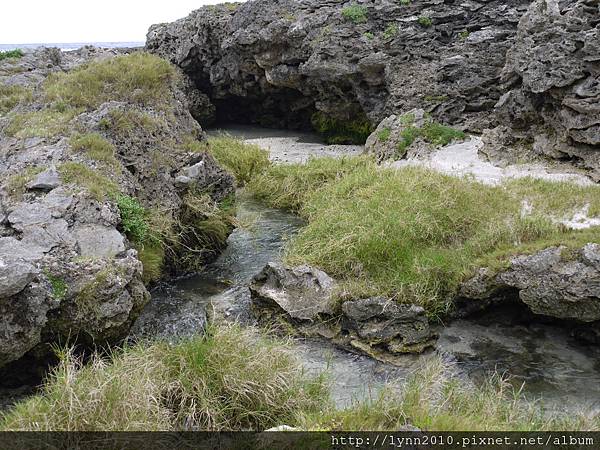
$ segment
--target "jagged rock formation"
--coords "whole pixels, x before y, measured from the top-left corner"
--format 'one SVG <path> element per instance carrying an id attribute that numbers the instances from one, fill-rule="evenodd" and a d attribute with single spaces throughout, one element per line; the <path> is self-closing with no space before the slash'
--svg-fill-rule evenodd
<path id="1" fill-rule="evenodd" d="M 508 268 L 498 271 L 482 269 L 472 278 L 463 284 L 460 294 L 462 298 L 461 303 L 465 304 L 464 299 L 470 299 L 470 308 L 485 307 L 491 302 L 502 298 L 501 293 L 509 291 L 518 293 L 518 298 L 535 314 L 559 319 L 574 320 L 584 323 L 596 322 L 600 320 L 600 245 L 589 243 L 576 252 L 565 248 L 553 247 L 531 255 L 513 257 Z"/>
<path id="2" fill-rule="evenodd" d="M 44 84 L 49 74 L 69 71 L 85 62 L 112 60 L 116 52 L 85 48 L 76 52 L 62 53 L 55 49 L 41 49 L 17 59 L 0 61 L 0 367 L 27 355 L 41 356 L 37 350 L 49 343 L 75 341 L 85 345 L 112 343 L 124 338 L 149 297 L 142 254 L 155 242 L 141 239 L 150 232 L 140 220 L 158 220 L 169 225 L 160 230 L 168 233 L 171 226 L 181 235 L 194 235 L 193 224 L 186 224 L 186 220 L 202 221 L 199 210 L 189 211 L 189 199 L 201 198 L 216 205 L 234 192 L 233 178 L 221 169 L 197 141 L 193 150 L 187 146 L 192 140 L 204 140 L 203 131 L 191 116 L 177 76 L 164 82 L 165 102 L 163 106 L 146 102 L 108 101 L 96 106 L 73 109 L 69 102 L 52 102 Z M 125 226 L 125 207 L 118 205 L 124 198 L 137 221 Z M 204 250 L 215 249 L 198 247 L 193 257 L 202 260 Z M 153 263 L 164 255 L 159 252 L 147 261 Z M 181 256 L 182 248 L 173 247 L 174 256 Z M 199 243 L 191 238 L 184 247 Z M 137 241 L 133 228 L 139 227 Z"/>
<path id="3" fill-rule="evenodd" d="M 583 169 L 589 170 L 596 180 L 600 180 L 600 7 L 598 0 L 536 0 L 519 22 L 518 33 L 508 54 L 502 76 L 506 92 L 496 106 L 496 113 L 501 126 L 487 134 L 484 152 L 493 159 L 520 159 L 526 154 L 568 161 Z"/>
<path id="4" fill-rule="evenodd" d="M 205 7 L 174 23 L 154 25 L 147 35 L 147 49 L 170 60 L 183 69 L 214 105 L 219 119 L 276 126 L 306 127 L 315 111 L 344 121 L 360 120 L 365 114 L 374 125 L 387 116 L 419 107 L 431 113 L 437 120 L 447 123 L 463 123 L 470 129 L 481 130 L 490 125 L 489 112 L 503 93 L 498 83 L 506 52 L 513 42 L 517 23 L 530 1 L 523 0 L 450 3 L 418 0 L 405 4 L 391 0 L 354 2 L 342 0 L 255 0 L 242 4 Z"/>
<path id="5" fill-rule="evenodd" d="M 396 355 L 420 352 L 433 345 L 434 339 L 424 309 L 414 305 L 399 305 L 395 301 L 381 297 L 347 301 L 340 304 L 335 299 L 336 282 L 321 270 L 306 265 L 290 268 L 277 263 L 269 263 L 254 279 L 250 286 L 253 312 L 259 320 L 274 323 L 283 320 L 293 325 L 304 334 L 326 337 L 339 345 L 359 351 L 381 360 L 393 362 Z"/>

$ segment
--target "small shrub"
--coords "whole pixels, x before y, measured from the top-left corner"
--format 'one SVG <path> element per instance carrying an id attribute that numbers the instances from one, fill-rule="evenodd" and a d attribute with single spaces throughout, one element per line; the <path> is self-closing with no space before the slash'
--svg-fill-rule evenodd
<path id="1" fill-rule="evenodd" d="M 377 136 L 380 141 L 384 142 L 388 141 L 391 135 L 391 129 L 389 128 L 384 128 L 379 132 Z"/>
<path id="2" fill-rule="evenodd" d="M 367 7 L 360 5 L 352 5 L 347 7 L 342 10 L 342 15 L 346 20 L 356 24 L 363 23 L 367 21 L 368 11 Z"/>
<path id="3" fill-rule="evenodd" d="M 70 146 L 76 151 L 81 151 L 86 153 L 90 158 L 104 163 L 113 167 L 118 167 L 118 162 L 115 157 L 116 151 L 115 147 L 98 133 L 90 133 L 86 134 L 76 134 L 70 138 Z"/>
<path id="4" fill-rule="evenodd" d="M 145 208 L 134 198 L 119 193 L 116 197 L 116 202 L 120 212 L 121 218 L 121 224 L 128 237 L 133 243 L 143 244 L 147 239 L 149 230 L 148 217 L 147 219 L 148 214 Z"/>
<path id="5" fill-rule="evenodd" d="M 384 31 L 383 34 L 383 38 L 386 40 L 391 39 L 398 34 L 398 25 L 394 24 L 390 24 Z"/>
<path id="6" fill-rule="evenodd" d="M 16 50 L 4 51 L 0 51 L 0 61 L 11 58 L 20 58 L 24 56 L 24 52 L 23 51 L 19 49 L 14 49 Z"/>
<path id="7" fill-rule="evenodd" d="M 321 112 L 317 112 L 312 115 L 311 120 L 314 129 L 324 137 L 327 143 L 332 144 L 357 144 L 361 145 L 365 143 L 368 137 L 373 131 L 373 126 L 366 116 L 358 116 L 351 120 L 344 120 L 332 117 Z"/>
<path id="8" fill-rule="evenodd" d="M 418 18 L 418 23 L 425 28 L 430 27 L 433 25 L 432 19 L 430 17 L 426 16 L 422 16 Z"/>
<path id="9" fill-rule="evenodd" d="M 241 185 L 245 185 L 270 166 L 269 155 L 267 151 L 256 145 L 247 144 L 240 140 L 227 135 L 211 138 L 209 138 L 208 151 L 218 162 L 221 166 L 230 171 Z M 202 149 L 206 151 L 206 147 L 200 144 Z"/>

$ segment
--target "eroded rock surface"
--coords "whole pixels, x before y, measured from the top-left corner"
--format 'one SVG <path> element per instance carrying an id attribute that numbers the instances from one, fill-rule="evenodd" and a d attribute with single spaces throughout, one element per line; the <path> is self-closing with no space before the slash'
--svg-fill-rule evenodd
<path id="1" fill-rule="evenodd" d="M 536 0 L 519 22 L 517 35 L 507 56 L 502 78 L 506 91 L 496 106 L 496 114 L 502 126 L 489 133 L 484 152 L 494 159 L 517 159 L 525 153 L 570 161 L 577 166 L 591 171 L 596 180 L 600 180 L 600 26 L 598 22 L 600 6 L 596 0 Z"/>
<path id="2" fill-rule="evenodd" d="M 482 269 L 476 276 L 464 283 L 460 293 L 463 298 L 472 299 L 475 304 L 480 301 L 485 302 L 507 289 L 517 292 L 520 300 L 527 305 L 532 312 L 539 315 L 561 319 L 575 320 L 581 322 L 594 322 L 600 320 L 600 245 L 591 243 L 576 251 L 570 250 L 564 247 L 553 247 L 531 255 L 512 257 L 509 268 L 496 272 Z"/>
<path id="3" fill-rule="evenodd" d="M 152 26 L 147 37 L 147 49 L 171 60 L 188 74 L 198 89 L 209 97 L 221 119 L 275 126 L 301 127 L 307 125 L 315 111 L 344 120 L 366 116 L 375 124 L 387 116 L 419 107 L 428 111 L 439 121 L 449 123 L 466 122 L 470 128 L 480 130 L 490 125 L 489 112 L 503 93 L 499 85 L 500 72 L 504 64 L 504 55 L 513 42 L 517 24 L 530 1 L 524 0 L 450 3 L 417 0 L 406 4 L 392 0 L 353 2 L 338 0 L 324 2 L 319 0 L 256 0 L 237 5 L 207 6 L 176 22 Z M 359 13 L 351 18 L 348 13 L 351 6 Z"/>
<path id="4" fill-rule="evenodd" d="M 202 148 L 205 134 L 189 112 L 189 103 L 182 91 L 182 80 L 178 77 L 164 87 L 168 93 L 164 105 L 110 101 L 84 111 L 78 110 L 64 128 L 47 131 L 48 117 L 40 123 L 41 131 L 25 122 L 26 131 L 15 133 L 15 119 L 33 117 L 40 110 L 53 111 L 44 98 L 43 83 L 48 75 L 68 71 L 86 62 L 117 58 L 117 51 L 84 48 L 67 54 L 51 48 L 29 51 L 21 58 L 0 61 L 0 86 L 19 86 L 29 93 L 15 102 L 0 102 L 0 367 L 27 355 L 44 357 L 40 349 L 56 342 L 75 342 L 90 346 L 116 343 L 123 339 L 148 300 L 141 254 L 145 245 L 134 242 L 124 225 L 124 217 L 118 203 L 120 196 L 131 198 L 166 223 L 177 223 L 189 230 L 186 220 L 203 220 L 199 212 L 187 212 L 184 197 L 201 195 L 204 203 L 213 202 L 217 205 L 234 192 L 234 180 Z M 103 159 L 87 153 L 88 148 L 75 148 L 72 137 L 85 134 L 102 143 L 104 149 L 114 149 L 114 156 L 106 152 Z M 212 248 L 190 245 L 199 264 Z M 170 250 L 170 258 L 181 257 L 182 247 Z M 182 186 L 174 181 L 185 172 L 188 183 Z M 195 142 L 195 150 L 185 147 L 191 141 Z M 170 263 L 165 256 L 165 268 Z"/>

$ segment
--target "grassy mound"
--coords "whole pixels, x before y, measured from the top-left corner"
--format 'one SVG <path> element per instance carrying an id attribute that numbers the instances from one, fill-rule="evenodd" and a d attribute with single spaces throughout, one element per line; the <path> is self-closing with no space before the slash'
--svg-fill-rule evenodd
<path id="1" fill-rule="evenodd" d="M 500 430 L 598 430 L 599 418 L 582 415 L 551 415 L 537 403 L 530 403 L 507 380 L 495 375 L 478 387 L 464 385 L 440 359 L 433 358 L 415 371 L 403 386 L 389 387 L 371 400 L 357 402 L 345 409 L 337 409 L 330 399 L 326 376 L 307 377 L 285 342 L 274 340 L 253 330 L 233 326 L 212 328 L 208 335 L 172 345 L 164 343 L 147 344 L 125 349 L 105 358 L 97 356 L 85 365 L 69 351 L 62 352 L 60 364 L 49 377 L 39 394 L 21 402 L 0 416 L 0 431 L 116 431 L 205 430 L 209 431 L 261 430 L 284 424 L 308 430 L 391 430 L 410 424 L 429 431 Z"/>
<path id="2" fill-rule="evenodd" d="M 327 397 L 322 378 L 309 378 L 304 375 L 285 345 L 266 338 L 248 329 L 227 327 L 213 329 L 208 337 L 201 337 L 175 345 L 157 344 L 129 348 L 108 358 L 95 357 L 93 361 L 85 366 L 70 352 L 63 352 L 61 363 L 48 379 L 41 394 L 18 404 L 0 419 L 0 430 L 106 431 L 203 430 L 229 430 L 262 429 L 294 421 L 299 412 L 314 412 L 325 404 Z"/>
<path id="3" fill-rule="evenodd" d="M 274 206 L 297 210 L 309 223 L 288 245 L 286 259 L 289 264 L 307 263 L 318 267 L 343 281 L 341 296 L 351 299 L 384 294 L 400 301 L 424 306 L 431 317 L 442 316 L 449 308 L 458 285 L 476 267 L 499 264 L 509 255 L 559 243 L 577 244 L 599 240 L 599 228 L 579 232 L 566 230 L 548 217 L 548 211 L 560 215 L 571 213 L 591 203 L 590 212 L 597 210 L 600 187 L 593 186 L 575 189 L 568 185 L 524 179 L 494 187 L 466 179 L 460 179 L 421 168 L 381 169 L 365 158 L 337 159 L 312 159 L 305 165 L 285 165 L 272 167 L 249 184 L 249 189 L 259 198 Z M 532 207 L 533 213 L 522 215 L 522 203 L 525 198 Z M 562 194 L 548 199 L 549 191 Z"/>

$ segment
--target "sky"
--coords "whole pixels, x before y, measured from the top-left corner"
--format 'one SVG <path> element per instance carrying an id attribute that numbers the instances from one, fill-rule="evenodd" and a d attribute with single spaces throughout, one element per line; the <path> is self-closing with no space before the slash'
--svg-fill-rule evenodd
<path id="1" fill-rule="evenodd" d="M 204 5 L 221 3 L 225 0 L 97 0 L 93 1 L 77 0 L 3 0 L 0 4 L 0 44 L 33 43 L 113 42 L 123 41 L 132 42 L 144 42 L 147 31 L 151 24 L 171 21 L 187 16 L 191 11 Z"/>

